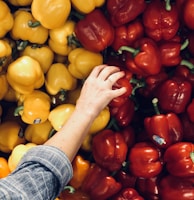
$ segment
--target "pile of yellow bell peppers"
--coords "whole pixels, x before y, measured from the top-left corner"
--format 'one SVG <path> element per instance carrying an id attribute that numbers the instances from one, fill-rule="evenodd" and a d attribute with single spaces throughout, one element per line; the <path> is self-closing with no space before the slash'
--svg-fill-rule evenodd
<path id="1" fill-rule="evenodd" d="M 87 0 L 84 4 L 80 1 L 76 0 L 45 0 L 43 4 L 40 0 L 0 0 L 0 99 L 0 155 L 5 154 L 11 171 L 13 171 L 21 158 L 27 150 L 34 146 L 43 144 L 46 141 L 61 128 L 73 112 L 84 81 L 95 66 L 103 64 L 103 56 L 99 53 L 90 51 L 81 46 L 75 35 L 75 28 L 76 22 L 70 16 L 72 8 L 83 15 L 88 13 L 104 4 L 106 0 Z M 87 151 L 91 151 L 91 142 L 93 135 L 106 127 L 110 119 L 110 113 L 108 107 L 101 112 L 92 125 L 86 138 L 81 148 Z"/>

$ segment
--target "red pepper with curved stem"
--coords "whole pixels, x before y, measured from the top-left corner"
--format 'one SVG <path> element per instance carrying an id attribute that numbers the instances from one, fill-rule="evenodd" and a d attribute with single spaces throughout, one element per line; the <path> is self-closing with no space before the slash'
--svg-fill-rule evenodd
<path id="1" fill-rule="evenodd" d="M 137 39 L 140 39 L 144 34 L 144 28 L 142 23 L 141 20 L 137 19 L 137 20 L 130 22 L 132 23 L 122 25 L 118 27 L 115 28 L 115 36 L 112 44 L 111 45 L 115 51 L 118 51 L 121 46 L 133 46 L 133 45 Z"/>
<path id="2" fill-rule="evenodd" d="M 136 75 L 141 75 L 139 76 L 145 77 L 149 75 L 153 75 L 159 73 L 161 69 L 161 63 L 159 49 L 155 41 L 149 38 L 145 38 L 145 37 L 136 41 L 133 48 L 127 46 L 123 46 L 117 51 L 121 54 L 124 50 L 127 54 L 126 55 L 126 68 Z"/>
<path id="3" fill-rule="evenodd" d="M 167 67 L 173 67 L 179 64 L 180 64 L 181 60 L 182 60 L 181 51 L 185 49 L 188 45 L 189 43 L 188 38 L 182 45 L 181 43 L 174 41 L 164 41 L 159 44 L 160 55 L 161 57 L 162 66 Z"/>
<path id="4" fill-rule="evenodd" d="M 147 6 L 143 14 L 143 23 L 145 27 L 145 32 L 148 36 L 149 37 L 155 40 L 155 41 L 168 40 L 172 39 L 177 33 L 179 28 L 179 18 L 177 8 L 175 4 L 170 5 L 170 1 L 168 0 L 164 1 L 156 0 L 152 0 Z"/>
<path id="5" fill-rule="evenodd" d="M 184 4 L 183 5 L 183 10 L 182 8 L 183 16 L 184 23 L 189 29 L 194 30 L 194 15 L 193 11 L 194 5 L 194 0 L 186 0 Z"/>
<path id="6" fill-rule="evenodd" d="M 136 188 L 138 188 L 139 193 L 144 197 L 147 199 L 152 200 L 159 200 L 158 187 L 158 181 L 160 177 L 161 174 L 159 174 L 159 175 L 155 177 L 147 178 L 138 177 L 136 181 Z"/>
<path id="7" fill-rule="evenodd" d="M 106 169 L 102 168 L 95 163 L 93 163 L 90 167 L 90 169 L 81 187 L 81 189 L 85 192 L 90 196 L 92 200 L 106 200 L 120 191 L 121 187 L 121 184 L 115 180 L 112 176 L 110 176 L 108 171 Z"/>
<path id="8" fill-rule="evenodd" d="M 148 135 L 151 140 L 157 147 L 166 149 L 167 148 L 171 145 L 182 140 L 183 134 L 183 130 L 181 122 L 179 117 L 174 113 L 160 114 L 160 113 L 157 106 L 158 100 L 157 98 L 154 98 L 152 101 L 156 113 L 157 114 L 151 117 L 147 117 L 144 119 L 144 123 L 145 129 Z"/>
<path id="9" fill-rule="evenodd" d="M 155 146 L 152 143 L 148 142 L 138 142 L 130 149 L 128 158 L 129 162 L 129 169 L 134 176 L 138 177 L 149 178 L 157 176 L 162 171 L 163 165 L 161 159 L 161 151 Z"/>
<path id="10" fill-rule="evenodd" d="M 124 24 L 126 24 L 134 20 L 141 14 L 142 14 L 146 7 L 146 2 L 143 0 L 107 0 L 106 8 L 109 14 L 109 17 L 111 22 L 113 26 L 120 26 Z"/>
<path id="11" fill-rule="evenodd" d="M 160 180 L 159 185 L 158 187 L 159 191 L 160 200 L 193 200 L 194 198 L 194 177 L 181 177 L 183 178 L 172 176 L 173 175 L 169 175 L 165 176 Z"/>
<path id="12" fill-rule="evenodd" d="M 116 196 L 111 199 L 113 200 L 143 200 L 145 199 L 141 196 L 140 195 L 134 188 L 125 188 L 121 190 Z"/>
<path id="13" fill-rule="evenodd" d="M 183 78 L 174 76 L 174 77 L 168 79 L 158 86 L 157 91 L 156 89 L 155 96 L 157 97 L 159 101 L 159 105 L 162 110 L 166 112 L 173 112 L 177 114 L 179 114 L 185 111 L 186 107 L 188 104 L 190 100 L 192 91 L 192 87 L 189 81 L 188 81 Z"/>
<path id="14" fill-rule="evenodd" d="M 93 137 L 92 144 L 92 152 L 95 162 L 100 166 L 110 171 L 114 171 L 119 170 L 122 166 L 122 165 L 126 158 L 128 149 L 127 145 L 121 133 L 119 132 L 112 131 L 111 129 L 105 129 L 103 130 Z"/>
<path id="15" fill-rule="evenodd" d="M 165 152 L 163 158 L 166 165 L 166 168 L 169 173 L 174 176 L 181 177 L 194 177 L 194 143 L 190 142 L 179 142 L 175 144 L 174 144 L 167 148 Z"/>
<path id="16" fill-rule="evenodd" d="M 102 51 L 108 47 L 113 42 L 114 36 L 114 30 L 112 26 L 107 19 L 102 11 L 98 9 L 96 9 L 91 12 L 85 16 L 86 17 L 82 19 L 77 22 L 75 28 L 75 32 L 76 36 L 81 44 L 88 50 L 95 52 L 98 52 Z"/>

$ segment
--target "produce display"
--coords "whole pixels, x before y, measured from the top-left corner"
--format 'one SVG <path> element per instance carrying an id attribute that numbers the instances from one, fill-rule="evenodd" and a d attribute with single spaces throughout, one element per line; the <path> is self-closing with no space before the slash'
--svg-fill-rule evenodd
<path id="1" fill-rule="evenodd" d="M 75 158 L 72 163 L 73 169 L 73 177 L 57 199 L 110 200 L 194 200 L 194 11 L 194 0 L 83 0 L 47 0 L 43 2 L 39 0 L 0 0 L 0 125 L 0 178 L 5 177 L 14 170 L 22 157 L 29 149 L 42 144 L 55 134 L 68 119 L 74 109 L 84 81 L 95 66 L 104 64 L 117 66 L 125 72 L 125 76 L 117 81 L 113 89 L 122 87 L 126 87 L 126 93 L 112 100 L 94 121 Z"/>

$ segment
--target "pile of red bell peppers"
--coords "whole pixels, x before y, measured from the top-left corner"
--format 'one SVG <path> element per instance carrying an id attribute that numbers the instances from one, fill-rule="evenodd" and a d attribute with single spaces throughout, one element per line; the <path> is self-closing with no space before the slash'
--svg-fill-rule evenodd
<path id="1" fill-rule="evenodd" d="M 110 124 L 102 131 L 96 134 L 92 139 L 91 160 L 92 165 L 80 189 L 90 195 L 92 200 L 103 200 L 107 199 L 120 200 L 193 200 L 194 196 L 194 13 L 194 0 L 184 0 L 168 1 L 152 0 L 148 1 L 140 0 L 107 0 L 105 4 L 101 9 L 97 8 L 77 23 L 75 32 L 78 39 L 85 48 L 95 52 L 101 52 L 104 56 L 105 63 L 118 66 L 125 71 L 125 77 L 118 81 L 117 87 L 123 86 L 127 88 L 126 94 L 111 101 L 109 105 L 111 116 Z"/>

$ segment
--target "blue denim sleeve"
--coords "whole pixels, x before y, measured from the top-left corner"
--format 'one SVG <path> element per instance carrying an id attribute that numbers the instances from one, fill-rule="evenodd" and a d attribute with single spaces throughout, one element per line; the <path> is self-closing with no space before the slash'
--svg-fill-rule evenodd
<path id="1" fill-rule="evenodd" d="M 0 199 L 3 200 L 50 200 L 55 199 L 60 192 L 69 181 L 72 176 L 72 167 L 70 161 L 64 153 L 55 147 L 39 145 L 31 149 L 25 154 L 22 160 L 16 170 L 8 176 L 6 178 L 0 179 Z"/>

